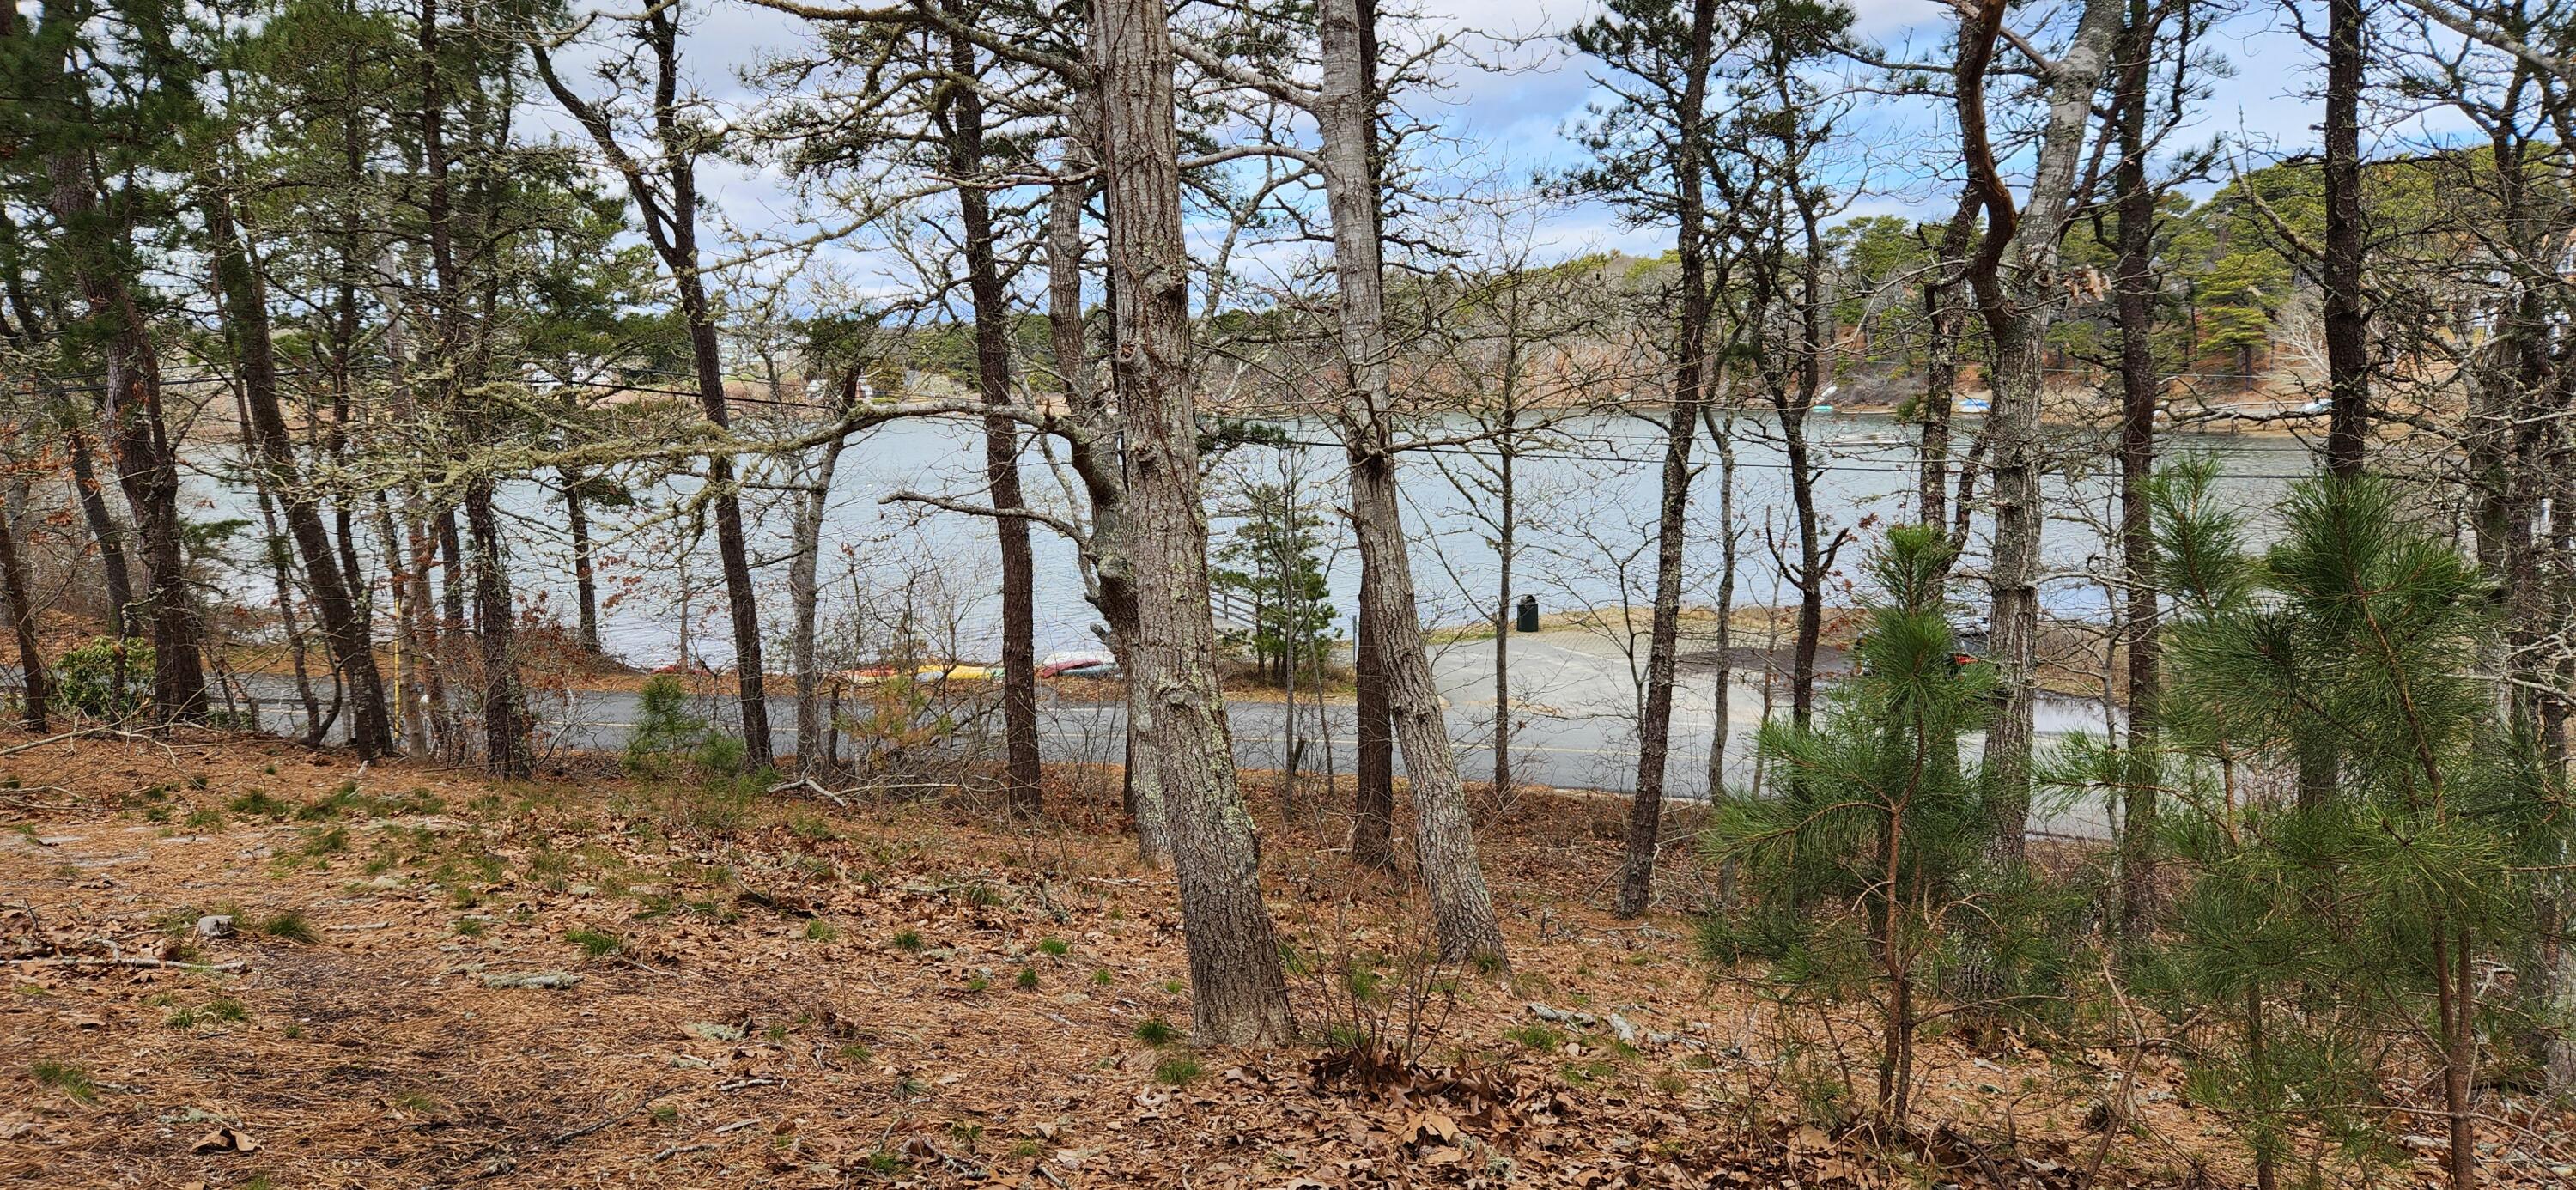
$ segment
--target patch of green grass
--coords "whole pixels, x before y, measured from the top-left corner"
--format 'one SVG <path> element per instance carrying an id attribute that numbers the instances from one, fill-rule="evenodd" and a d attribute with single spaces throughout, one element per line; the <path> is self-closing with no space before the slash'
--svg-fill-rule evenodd
<path id="1" fill-rule="evenodd" d="M 579 946 L 587 957 L 595 959 L 608 957 L 622 949 L 623 941 L 613 934 L 585 928 L 577 928 L 565 932 L 564 939 Z"/>
<path id="2" fill-rule="evenodd" d="M 249 1016 L 246 1007 L 236 999 L 225 997 L 211 1001 L 203 1007 L 204 1013 L 216 1020 L 234 1024 L 244 1020 Z"/>
<path id="3" fill-rule="evenodd" d="M 254 932 L 281 940 L 306 944 L 317 942 L 319 933 L 301 909 L 288 909 L 258 919 L 249 926 Z"/>
<path id="4" fill-rule="evenodd" d="M 964 987 L 969 994 L 978 994 L 989 989 L 992 981 L 986 976 L 979 972 L 969 976 L 965 982 Z"/>
<path id="5" fill-rule="evenodd" d="M 1180 1033 L 1173 1025 L 1159 1017 L 1151 1017 L 1139 1023 L 1131 1033 L 1135 1038 L 1150 1045 L 1160 1047 L 1178 1039 Z"/>
<path id="6" fill-rule="evenodd" d="M 795 813 L 788 818 L 785 825 L 790 834 L 800 838 L 816 841 L 831 841 L 840 838 L 839 833 L 828 821 L 814 813 Z"/>
<path id="7" fill-rule="evenodd" d="M 968 885 L 962 891 L 962 898 L 969 906 L 984 907 L 992 907 L 1001 905 L 1005 899 L 1000 893 L 989 885 L 979 881 Z"/>
<path id="8" fill-rule="evenodd" d="M 819 918 L 807 920 L 804 936 L 811 941 L 828 943 L 839 940 L 840 931 L 828 922 Z"/>
<path id="9" fill-rule="evenodd" d="M 925 949 L 925 943 L 920 933 L 916 930 L 907 928 L 899 931 L 893 936 L 892 943 L 897 949 L 913 953 L 917 953 Z"/>
<path id="10" fill-rule="evenodd" d="M 1548 1052 L 1556 1050 L 1565 1039 L 1563 1034 L 1544 1025 L 1533 1023 L 1510 1028 L 1503 1031 L 1506 1037 L 1533 1051 Z"/>
<path id="11" fill-rule="evenodd" d="M 228 801 L 227 807 L 232 813 L 247 816 L 283 818 L 298 807 L 272 795 L 266 789 L 254 787 Z"/>
<path id="12" fill-rule="evenodd" d="M 30 1069 L 32 1075 L 39 1084 L 57 1090 L 74 1101 L 84 1103 L 94 1102 L 97 1094 L 94 1082 L 85 1068 L 77 1065 L 48 1061 L 40 1061 L 33 1064 Z"/>
<path id="13" fill-rule="evenodd" d="M 837 1053 L 842 1060 L 854 1063 L 862 1063 L 868 1061 L 873 1055 L 871 1048 L 865 1044 L 852 1042 L 840 1046 Z"/>
<path id="14" fill-rule="evenodd" d="M 403 1110 L 424 1114 L 438 1111 L 441 1105 L 434 1097 L 422 1091 L 413 1090 L 400 1093 L 393 1098 L 392 1103 Z"/>
<path id="15" fill-rule="evenodd" d="M 1024 1138 L 1015 1142 L 1009 1151 L 1010 1157 L 1017 1160 L 1030 1160 L 1040 1157 L 1044 1151 L 1043 1146 L 1033 1139 Z"/>
<path id="16" fill-rule="evenodd" d="M 1092 981 L 1095 985 L 1106 987 L 1114 983 L 1114 978 L 1108 970 L 1104 968 L 1095 970 Z"/>
<path id="17" fill-rule="evenodd" d="M 1184 1085 L 1198 1078 L 1203 1072 L 1201 1064 L 1194 1058 L 1185 1054 L 1168 1054 L 1158 1060 L 1152 1072 L 1155 1081 L 1172 1086 Z"/>
<path id="18" fill-rule="evenodd" d="M 908 1160 L 893 1150 L 879 1148 L 868 1154 L 861 1163 L 866 1170 L 877 1175 L 890 1176 L 901 1172 L 910 1167 Z"/>
<path id="19" fill-rule="evenodd" d="M 1036 969 L 1030 966 L 1023 966 L 1015 978 L 1015 985 L 1022 990 L 1033 990 L 1039 986 L 1039 979 Z"/>
<path id="20" fill-rule="evenodd" d="M 656 1103 L 649 1109 L 648 1116 L 655 1124 L 666 1126 L 676 1123 L 679 1117 L 679 1109 L 674 1105 L 663 1103 Z"/>
<path id="21" fill-rule="evenodd" d="M 1062 958 L 1070 953 L 1070 944 L 1061 938 L 1048 937 L 1040 940 L 1036 948 L 1042 953 L 1051 957 Z"/>
<path id="22" fill-rule="evenodd" d="M 227 820 L 223 812 L 210 808 L 193 810 L 182 822 L 183 826 L 192 829 L 220 829 L 226 824 Z"/>
<path id="23" fill-rule="evenodd" d="M 1176 979 L 1166 980 L 1162 987 L 1167 994 L 1178 995 L 1186 991 L 1186 985 L 1182 980 Z"/>
<path id="24" fill-rule="evenodd" d="M 194 1010 L 186 1008 L 177 1008 L 166 1014 L 163 1022 L 165 1026 L 172 1029 L 187 1030 L 195 1028 L 198 1023 L 198 1017 Z"/>

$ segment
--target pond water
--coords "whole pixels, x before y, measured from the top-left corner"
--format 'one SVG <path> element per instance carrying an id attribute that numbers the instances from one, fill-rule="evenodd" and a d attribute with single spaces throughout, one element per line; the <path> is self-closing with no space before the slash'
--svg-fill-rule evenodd
<path id="1" fill-rule="evenodd" d="M 906 489 L 981 503 L 983 446 L 979 422 L 896 422 L 853 438 L 831 490 L 822 566 L 826 647 L 849 659 L 865 658 L 902 633 L 959 660 L 990 660 L 998 654 L 998 587 L 992 530 L 984 518 L 885 499 Z M 1561 423 L 1527 446 L 1516 465 L 1520 540 L 1514 587 L 1552 611 L 1650 602 L 1661 429 L 1638 417 L 1592 416 Z M 712 539 L 671 514 L 695 485 L 683 478 L 636 491 L 634 507 L 592 509 L 606 649 L 648 668 L 687 658 L 721 668 L 732 653 Z M 1490 614 L 1495 588 L 1490 446 L 1476 443 L 1405 452 L 1399 467 L 1423 620 L 1456 625 Z M 1829 533 L 1848 527 L 1856 536 L 1840 557 L 1835 603 L 1855 600 L 1865 550 L 1911 511 L 1913 429 L 1876 414 L 1818 415 L 1809 422 L 1821 469 L 1817 493 Z M 1322 423 L 1285 422 L 1289 444 L 1239 447 L 1211 463 L 1208 485 L 1216 541 L 1223 544 L 1248 484 L 1277 485 L 1298 493 L 1320 517 L 1329 595 L 1345 633 L 1356 609 L 1357 557 L 1338 509 L 1344 490 L 1342 452 Z M 2099 617 L 2105 590 L 2080 574 L 2102 546 L 2117 479 L 2108 443 L 2067 440 L 2050 486 L 2043 597 L 2053 615 Z M 1738 603 L 1792 602 L 1775 555 L 1795 541 L 1784 456 L 1767 420 L 1737 423 Z M 568 622 L 574 617 L 571 544 L 561 501 L 551 487 L 520 480 L 501 489 L 519 596 Z M 2260 509 L 2311 462 L 2303 445 L 2285 437 L 2174 433 L 2162 443 L 2167 457 L 2190 450 L 2218 456 L 2226 497 Z M 1038 650 L 1095 651 L 1097 617 L 1084 599 L 1073 546 L 1050 529 L 1034 529 Z M 781 492 L 755 486 L 745 497 L 753 557 L 760 572 L 765 628 L 777 639 L 788 625 L 785 556 L 792 514 Z M 1721 555 L 1716 454 L 1700 439 L 1686 567 L 1693 603 L 1714 603 Z M 197 517 L 257 516 L 246 494 L 207 460 L 188 482 Z M 1032 502 L 1056 512 L 1067 508 L 1063 484 L 1033 448 L 1022 465 Z M 247 538 L 232 546 L 242 571 L 234 588 L 260 604 L 269 586 Z M 1471 427 L 1458 423 L 1419 427 L 1423 438 L 1463 438 Z M 1987 521 L 1980 516 L 1965 572 L 1981 567 Z M 754 483 L 784 478 L 774 466 Z"/>

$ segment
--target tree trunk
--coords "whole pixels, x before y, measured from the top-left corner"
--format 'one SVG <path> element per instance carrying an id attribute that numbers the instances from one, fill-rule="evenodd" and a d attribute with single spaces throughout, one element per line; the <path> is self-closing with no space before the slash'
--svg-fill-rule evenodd
<path id="1" fill-rule="evenodd" d="M 1720 460 L 1719 531 L 1721 547 L 1720 584 L 1716 609 L 1718 623 L 1715 642 L 1714 707 L 1706 776 L 1706 798 L 1712 806 L 1726 795 L 1726 761 L 1731 725 L 1732 653 L 1732 617 L 1735 606 L 1738 542 L 1734 507 L 1736 491 L 1737 457 L 1730 435 L 1731 419 L 1724 423 L 1713 414 L 1714 400 L 1703 405 L 1703 420 Z"/>
<path id="2" fill-rule="evenodd" d="M 1503 939 L 1476 853 L 1472 829 L 1420 625 L 1395 482 L 1392 435 L 1382 416 L 1391 389 L 1378 220 L 1378 176 L 1371 148 L 1376 113 L 1373 10 L 1364 13 L 1361 0 L 1327 0 L 1319 6 L 1322 83 L 1315 112 L 1322 146 L 1320 156 L 1332 221 L 1341 339 L 1349 381 L 1343 413 L 1351 454 L 1351 509 L 1363 570 L 1372 576 L 1378 598 L 1369 609 L 1382 648 L 1388 705 L 1406 766 L 1416 819 L 1415 844 L 1443 958 L 1503 958 Z"/>
<path id="3" fill-rule="evenodd" d="M 580 489 L 586 477 L 576 469 L 558 468 L 571 544 L 577 601 L 577 644 L 587 654 L 595 657 L 603 654 L 599 633 L 598 599 L 592 539 L 585 500 Z"/>
<path id="4" fill-rule="evenodd" d="M 483 714 L 486 737 L 486 763 L 494 773 L 506 779 L 523 779 L 531 774 L 532 762 L 524 701 L 512 651 L 514 616 L 506 567 L 506 558 L 491 480 L 479 479 L 469 482 L 465 496 L 466 515 L 474 549 L 473 586 L 476 613 L 482 624 L 479 640 L 484 682 Z"/>
<path id="5" fill-rule="evenodd" d="M 1970 181 L 1986 212 L 1985 236 L 1967 272 L 1993 348 L 1992 399 L 1985 435 L 1992 447 L 1995 497 L 1994 534 L 1989 571 L 1991 656 L 2001 678 L 2001 705 L 1988 731 L 1984 776 L 1995 854 L 2016 863 L 2024 855 L 2030 806 L 2040 548 L 2044 517 L 2039 431 L 2046 334 L 2065 298 L 2055 276 L 2059 245 L 2098 90 L 2124 5 L 2121 0 L 2086 0 L 2073 40 L 2045 74 L 2048 111 L 2035 149 L 2027 200 L 2017 208 L 1989 142 L 1985 104 L 1986 74 L 2001 36 L 2006 0 L 1985 0 L 1963 20 L 1956 84 L 1958 119 Z"/>
<path id="6" fill-rule="evenodd" d="M 2159 686 L 2158 594 L 2148 488 L 2154 465 L 2156 415 L 2161 387 L 2153 346 L 2155 279 L 2151 271 L 2157 194 L 2148 182 L 2146 131 L 2150 55 L 2159 20 L 2148 0 L 2131 0 L 2116 68 L 2119 80 L 2114 110 L 2121 156 L 2115 182 L 2118 225 L 2113 297 L 2120 342 L 2119 373 L 2122 395 L 2119 454 L 2121 567 L 2126 590 L 2125 604 L 2117 613 L 2117 639 L 2126 651 L 2129 780 L 2120 845 L 2123 935 L 2130 940 L 2148 939 L 2154 927 L 2157 796 L 2153 758 L 2157 743 L 2154 705 Z"/>
<path id="7" fill-rule="evenodd" d="M 104 498 L 99 480 L 95 473 L 88 439 L 75 420 L 77 415 L 65 409 L 65 438 L 74 493 L 87 527 L 98 550 L 114 628 L 121 638 L 138 638 L 143 630 L 138 616 L 124 544 L 124 534 Z"/>
<path id="8" fill-rule="evenodd" d="M 826 443 L 805 488 L 798 493 L 789 570 L 792 634 L 790 643 L 796 703 L 796 744 L 799 772 L 809 776 L 831 771 L 827 734 L 830 724 L 825 711 L 816 636 L 818 615 L 820 538 L 839 459 L 847 439 L 837 437 Z M 860 377 L 854 366 L 842 379 L 838 412 L 845 413 L 857 403 Z"/>
<path id="9" fill-rule="evenodd" d="M 2364 80 L 2364 0 L 2328 0 L 2327 67 L 2323 137 L 2323 179 L 2325 190 L 2325 228 L 2320 277 L 2330 392 L 2327 468 L 2331 474 L 2346 478 L 2360 473 L 2370 415 L 2366 311 L 2361 283 L 2365 245 L 2362 220 L 2359 109 Z"/>
<path id="10" fill-rule="evenodd" d="M 1394 739 L 1386 705 L 1382 653 L 1370 608 L 1378 596 L 1368 570 L 1363 566 L 1358 594 L 1359 617 L 1354 646 L 1355 707 L 1357 737 L 1354 819 L 1351 853 L 1353 862 L 1364 868 L 1392 871 L 1395 866 L 1392 841 Z"/>
<path id="11" fill-rule="evenodd" d="M 1510 640 L 1513 629 L 1513 571 L 1517 534 L 1515 473 L 1517 410 L 1508 394 L 1504 411 L 1504 433 L 1498 444 L 1496 534 L 1497 578 L 1494 657 L 1493 794 L 1497 800 L 1509 797 L 1513 790 L 1512 759 L 1512 701 L 1510 691 Z"/>
<path id="12" fill-rule="evenodd" d="M 1666 430 L 1658 509 L 1655 586 L 1643 703 L 1639 716 L 1638 763 L 1627 829 L 1623 868 L 1613 912 L 1622 917 L 1638 917 L 1650 906 L 1669 748 L 1674 675 L 1677 659 L 1687 509 L 1693 472 L 1689 459 L 1704 396 L 1705 358 L 1713 300 L 1706 274 L 1704 171 L 1708 163 L 1702 117 L 1714 43 L 1715 0 L 1695 0 L 1692 11 L 1687 82 L 1676 113 L 1678 153 L 1671 164 L 1677 197 L 1678 323 L 1673 377 L 1674 404 Z"/>
<path id="13" fill-rule="evenodd" d="M 1050 349 L 1075 432 L 1068 437 L 1072 462 L 1090 505 L 1090 531 L 1083 553 L 1092 573 L 1087 595 L 1106 623 L 1106 643 L 1130 678 L 1122 772 L 1122 806 L 1134 822 L 1140 859 L 1158 866 L 1171 862 L 1172 842 L 1159 774 L 1154 766 L 1136 764 L 1140 741 L 1146 741 L 1152 716 L 1148 698 L 1133 681 L 1139 601 L 1133 563 L 1124 545 L 1129 533 L 1124 452 L 1119 447 L 1126 424 L 1095 381 L 1082 304 L 1083 206 L 1092 181 L 1080 178 L 1056 183 L 1050 196 L 1047 240 Z M 1062 167 L 1068 175 L 1087 172 L 1101 156 L 1091 143 L 1099 122 L 1096 95 L 1077 96 L 1072 130 L 1065 136 Z M 1103 281 L 1113 304 L 1117 293 L 1114 272 Z M 1103 187 L 1104 207 L 1112 196 Z"/>
<path id="14" fill-rule="evenodd" d="M 107 363 L 106 406 L 114 467 L 140 533 L 150 580 L 149 613 L 155 650 L 154 713 L 161 721 L 198 718 L 205 708 L 206 693 L 196 601 L 186 575 L 176 448 L 166 429 L 157 353 L 148 323 L 136 303 L 129 282 L 111 261 L 98 258 L 98 246 L 123 240 L 122 231 L 101 224 L 117 217 L 100 211 L 92 167 L 86 154 L 68 149 L 50 158 L 51 204 L 57 221 L 72 232 L 67 239 L 92 245 L 76 252 L 75 280 L 94 328 L 102 334 L 101 352 Z"/>
<path id="15" fill-rule="evenodd" d="M 18 542 L 9 517 L 0 516 L 0 595 L 5 595 L 5 610 L 10 619 L 22 677 L 21 722 L 28 731 L 39 733 L 48 731 L 48 674 L 35 631 L 36 613 L 29 592 Z"/>
<path id="16" fill-rule="evenodd" d="M 1920 414 L 1922 425 L 1918 453 L 1917 515 L 1919 523 L 1945 529 L 1948 523 L 1947 500 L 1955 393 L 1959 366 L 1959 342 L 1965 313 L 1956 297 L 1957 270 L 1962 269 L 1976 222 L 1977 201 L 1973 191 L 1963 194 L 1958 209 L 1944 230 L 1935 267 L 1938 271 L 1923 283 L 1926 324 L 1926 385 Z"/>
<path id="17" fill-rule="evenodd" d="M 1018 430 L 1012 418 L 998 414 L 985 418 L 986 474 L 1000 556 L 1002 687 L 1006 749 L 1004 792 L 1006 808 L 1014 817 L 1033 818 L 1042 813 L 1035 676 L 1034 623 L 1034 568 L 1028 520 L 1013 514 L 1025 506 L 1018 464 Z M 984 169 L 985 116 L 982 97 L 973 87 L 955 86 L 949 91 L 949 167 L 960 183 L 957 189 L 973 315 L 979 396 L 988 407 L 1009 406 L 1010 304 L 996 258 L 996 234 L 987 191 L 974 183 Z M 973 45 L 960 35 L 949 35 L 950 68 L 962 79 L 977 76 Z"/>
<path id="18" fill-rule="evenodd" d="M 1188 297 L 1189 257 L 1183 233 L 1173 77 L 1176 62 L 1163 4 L 1149 0 L 1092 0 L 1088 36 L 1101 99 L 1102 176 L 1108 197 L 1108 246 L 1116 332 L 1112 361 L 1127 450 L 1123 470 L 1130 529 L 1119 543 L 1135 573 L 1154 577 L 1135 586 L 1137 614 L 1127 673 L 1138 702 L 1152 705 L 1151 743 L 1169 825 L 1191 975 L 1193 1036 L 1203 1044 L 1276 1044 L 1294 1032 L 1275 935 L 1258 880 L 1258 847 L 1251 818 L 1242 803 L 1219 683 L 1207 574 L 1207 534 L 1196 438 Z"/>
<path id="19" fill-rule="evenodd" d="M 252 246 L 237 230 L 223 181 L 211 178 L 201 194 L 217 277 L 225 299 L 225 324 L 241 375 L 240 393 L 266 487 L 275 494 L 301 561 L 305 580 L 335 670 L 348 689 L 352 710 L 350 743 L 363 760 L 394 754 L 396 748 L 371 641 L 359 625 L 357 610 L 320 505 L 301 475 L 283 414 L 265 292 Z"/>
<path id="20" fill-rule="evenodd" d="M 684 131 L 676 97 L 680 83 L 679 23 L 673 8 L 654 8 L 637 23 L 637 37 L 651 51 L 655 79 L 650 119 L 659 155 L 642 161 L 625 151 L 606 115 L 571 92 L 559 79 L 543 46 L 530 46 L 539 76 L 621 174 L 642 216 L 645 236 L 674 282 L 690 344 L 695 384 L 702 412 L 719 431 L 730 431 L 730 417 L 713 306 L 706 290 L 697 242 L 696 133 Z M 733 455 L 721 447 L 708 454 L 708 481 L 734 651 L 739 714 L 747 768 L 756 771 L 770 767 L 773 760 L 757 599 L 746 546 Z"/>

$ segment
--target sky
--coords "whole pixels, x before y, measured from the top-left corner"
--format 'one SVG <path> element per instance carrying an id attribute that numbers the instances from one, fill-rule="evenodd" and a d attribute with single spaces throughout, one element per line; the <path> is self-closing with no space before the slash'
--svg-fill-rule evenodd
<path id="1" fill-rule="evenodd" d="M 1584 153 L 1566 132 L 1601 95 L 1592 78 L 1597 65 L 1570 52 L 1553 36 L 1597 11 L 1591 0 L 1417 0 L 1421 29 L 1458 35 L 1478 59 L 1510 65 L 1506 70 L 1462 64 L 1448 71 L 1441 92 L 1412 106 L 1443 132 L 1443 167 L 1523 180 L 1575 164 Z M 2294 36 L 2280 4 L 2249 0 L 2249 7 L 2218 27 L 2207 48 L 2230 69 L 2210 82 L 2213 92 L 2185 140 L 2226 136 L 2248 168 L 2316 144 L 2315 54 Z M 1847 216 L 1891 213 L 1935 220 L 1948 215 L 1959 171 L 1942 114 L 1920 101 L 1864 100 L 1845 123 L 1851 131 L 1842 165 L 1850 192 Z M 686 52 L 701 90 L 732 106 L 757 102 L 738 76 L 743 67 L 809 41 L 803 20 L 737 0 L 715 0 L 695 11 Z M 738 227 L 785 237 L 809 230 L 824 213 L 798 214 L 782 178 L 763 170 L 717 163 L 703 178 L 713 205 Z M 1947 5 L 1929 0 L 1853 0 L 1856 36 L 1917 60 L 1939 61 L 1955 17 Z M 1606 250 L 1659 254 L 1669 242 L 1669 229 L 1623 227 L 1609 208 L 1596 202 L 1552 209 L 1537 234 L 1543 256 Z M 849 246 L 830 255 L 864 287 L 901 287 L 900 269 L 881 251 Z M 538 112 L 537 119 L 570 135 L 560 113 Z"/>

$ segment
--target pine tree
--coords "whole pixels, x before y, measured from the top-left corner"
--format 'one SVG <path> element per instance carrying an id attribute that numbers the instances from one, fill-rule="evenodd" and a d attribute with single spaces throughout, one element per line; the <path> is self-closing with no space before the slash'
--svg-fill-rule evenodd
<path id="1" fill-rule="evenodd" d="M 2158 538 L 2167 576 L 2184 604 L 2166 643 L 2175 668 L 2165 727 L 2202 792 L 2171 820 L 2168 846 L 2196 874 L 2158 969 L 2178 1011 L 2224 1022 L 2232 1040 L 2194 1059 L 2193 1081 L 2239 1122 L 2266 1185 L 2293 1135 L 2332 1139 L 2356 1159 L 2374 1158 L 2367 1126 L 2338 1105 L 2373 1104 L 2409 1070 L 2355 1040 L 2378 1035 L 2411 1039 L 2413 1060 L 2440 1077 L 2456 1190 L 2478 1183 L 2476 1085 L 2486 1049 L 2521 1007 L 2485 986 L 2535 942 L 2528 886 L 2566 832 L 2527 740 L 2508 735 L 2478 664 L 2496 633 L 2488 582 L 2470 559 L 2411 515 L 2395 486 L 2382 477 L 2320 478 L 2295 485 L 2280 512 L 2284 537 L 2258 560 L 2243 551 L 2241 519 L 2209 500 L 2213 469 L 2203 461 L 2160 479 Z M 2297 777 L 2300 795 L 2285 802 L 2249 796 L 2262 774 Z M 2314 755 L 2336 756 L 2329 796 L 2314 796 Z"/>
<path id="2" fill-rule="evenodd" d="M 1940 592 L 1954 548 L 1935 526 L 1895 528 L 1870 565 L 1885 594 L 1853 652 L 1858 673 L 1833 691 L 1824 720 L 1808 728 L 1776 724 L 1759 739 L 1773 763 L 1796 775 L 1776 800 L 1735 800 L 1722 806 L 1712 848 L 1719 860 L 1735 860 L 1753 907 L 1737 920 L 1709 919 L 1703 937 L 1717 957 L 1768 959 L 1771 977 L 1802 994 L 1834 999 L 1863 994 L 1876 999 L 1883 1020 L 1875 1113 L 1883 1126 L 1901 1124 L 1909 1108 L 1922 990 L 1957 951 L 1962 916 L 1982 913 L 1981 890 L 2005 891 L 1983 847 L 1989 830 L 1977 779 L 1960 757 L 1960 736 L 1982 725 L 1994 684 L 1991 666 L 1962 663 Z"/>

